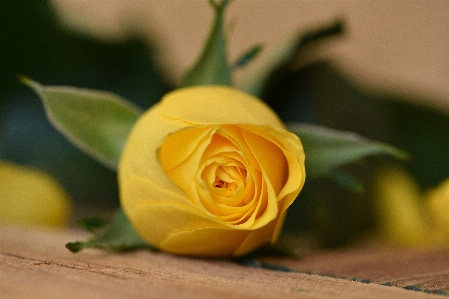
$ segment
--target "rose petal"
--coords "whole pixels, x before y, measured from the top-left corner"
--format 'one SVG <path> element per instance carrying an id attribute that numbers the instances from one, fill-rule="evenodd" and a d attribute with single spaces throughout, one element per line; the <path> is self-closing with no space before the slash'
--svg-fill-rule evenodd
<path id="1" fill-rule="evenodd" d="M 253 203 L 250 203 L 246 205 L 238 206 L 234 207 L 218 203 L 212 198 L 208 189 L 204 188 L 198 188 L 193 196 L 194 197 L 199 199 L 196 200 L 200 201 L 200 205 L 210 214 L 210 217 L 222 222 L 226 224 L 232 224 L 235 222 L 242 222 L 242 220 L 249 211 L 251 214 L 255 207 Z"/>
<path id="2" fill-rule="evenodd" d="M 181 120 L 191 125 L 204 124 L 221 124 L 225 123 L 230 124 L 234 123 L 239 124 L 270 125 L 281 128 L 285 128 L 283 124 L 275 113 L 262 101 L 250 95 L 238 90 L 229 87 L 228 86 L 201 86 L 183 89 L 179 89 L 167 94 L 162 100 L 162 105 L 161 112 L 164 117 L 175 120 Z"/>
<path id="3" fill-rule="evenodd" d="M 160 159 L 163 167 L 171 179 L 180 187 L 184 190 L 186 190 L 196 175 L 204 151 L 211 141 L 214 130 L 206 127 L 196 127 L 194 128 L 177 132 L 168 136 L 160 147 Z"/>
<path id="4" fill-rule="evenodd" d="M 186 227 L 190 228 L 207 226 L 210 227 L 226 227 L 212 221 L 201 211 L 189 201 L 184 201 L 184 197 L 165 189 L 161 188 L 145 178 L 133 177 L 133 179 L 123 183 L 123 187 L 129 192 L 127 199 L 124 203 L 123 207 L 137 232 L 145 237 L 155 246 L 172 231 Z M 150 201 L 148 194 L 152 195 Z"/>
<path id="5" fill-rule="evenodd" d="M 160 116 L 159 112 L 160 106 L 156 104 L 152 109 L 148 110 L 137 122 L 129 136 L 122 153 L 119 163 L 118 171 L 119 181 L 127 181 L 131 175 L 146 178 L 162 189 L 167 189 L 185 196 L 184 192 L 167 176 L 160 162 L 158 154 L 158 150 L 167 135 L 185 128 L 185 124 L 179 122 L 168 120 Z M 129 200 L 126 190 L 122 195 L 121 202 Z"/>
<path id="6" fill-rule="evenodd" d="M 286 160 L 282 150 L 279 148 L 278 141 L 273 138 L 267 131 L 257 127 L 245 126 L 246 130 L 242 130 L 243 135 L 251 151 L 254 155 L 260 167 L 268 179 L 267 181 L 273 188 L 277 195 L 283 187 L 288 177 L 288 168 Z"/>
<path id="7" fill-rule="evenodd" d="M 160 148 L 160 154 L 161 162 L 165 170 L 171 170 L 192 156 L 192 153 L 198 151 L 198 146 L 207 146 L 209 143 L 211 138 L 210 133 L 210 128 L 206 127 L 195 127 L 177 132 L 166 137 Z M 207 139 L 206 143 L 204 139 Z"/>
<path id="8" fill-rule="evenodd" d="M 284 130 L 280 130 L 269 126 L 266 130 L 278 139 L 282 145 L 283 152 L 287 161 L 289 171 L 288 179 L 278 197 L 286 199 L 282 205 L 279 204 L 280 212 L 285 211 L 293 202 L 301 190 L 305 182 L 306 175 L 305 166 L 304 168 L 305 155 L 302 144 L 298 137 L 296 135 Z"/>
<path id="9" fill-rule="evenodd" d="M 233 256 L 240 256 L 252 251 L 257 248 L 263 245 L 269 241 L 273 231 L 274 226 L 276 225 L 276 221 L 273 221 L 268 224 L 259 228 L 260 229 L 250 231 L 246 237 L 242 242 L 237 250 L 234 251 Z"/>
<path id="10" fill-rule="evenodd" d="M 230 256 L 238 249 L 248 234 L 247 231 L 238 230 L 227 228 L 217 228 L 204 226 L 189 230 L 179 230 L 174 232 L 159 244 L 161 249 L 174 253 L 186 255 L 213 256 L 213 257 Z M 247 253 L 242 251 L 242 254 Z"/>

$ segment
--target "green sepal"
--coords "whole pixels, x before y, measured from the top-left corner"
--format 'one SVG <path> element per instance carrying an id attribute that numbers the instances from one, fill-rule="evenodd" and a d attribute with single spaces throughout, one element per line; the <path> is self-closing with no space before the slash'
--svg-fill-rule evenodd
<path id="1" fill-rule="evenodd" d="M 104 249 L 109 251 L 120 252 L 141 248 L 152 249 L 152 247 L 142 239 L 140 237 L 135 231 L 121 209 L 118 209 L 115 214 L 110 223 L 109 223 L 90 239 L 86 241 L 80 241 L 68 243 L 66 244 L 66 248 L 75 253 L 83 249 L 92 248 Z"/>
<path id="2" fill-rule="evenodd" d="M 234 69 L 240 68 L 244 67 L 252 61 L 259 55 L 262 50 L 262 45 L 255 45 L 246 51 L 238 58 L 234 64 Z"/>
<path id="3" fill-rule="evenodd" d="M 81 219 L 76 222 L 78 225 L 82 227 L 86 230 L 92 233 L 93 233 L 98 229 L 102 228 L 103 227 L 109 223 L 107 220 L 99 218 L 94 217 L 92 218 L 85 218 Z"/>
<path id="4" fill-rule="evenodd" d="M 230 0 L 225 0 L 217 1 L 211 0 L 209 1 L 215 12 L 215 16 L 213 25 L 206 43 L 201 54 L 192 68 L 188 70 L 180 86 L 181 87 L 200 85 L 210 85 L 214 84 L 232 86 L 232 71 L 227 62 L 226 44 L 226 38 L 224 30 L 224 12 Z"/>
<path id="5" fill-rule="evenodd" d="M 394 147 L 384 143 L 373 141 L 350 132 L 345 132 L 314 125 L 293 123 L 287 125 L 288 130 L 298 135 L 303 144 L 306 157 L 306 162 L 305 162 L 308 179 L 327 176 L 338 175 L 335 171 L 338 167 L 355 162 L 367 156 L 383 154 L 391 156 L 403 160 L 408 159 L 408 154 Z M 339 179 L 344 180 L 349 184 L 356 184 L 355 181 L 350 182 L 350 177 L 341 177 L 341 173 Z"/>
<path id="6" fill-rule="evenodd" d="M 43 103 L 47 117 L 54 127 L 58 130 L 71 142 L 77 147 L 85 152 L 109 168 L 116 169 L 123 146 L 130 131 L 133 126 L 142 112 L 141 110 L 131 103 L 117 95 L 106 92 L 70 87 L 44 86 L 26 77 L 20 77 L 21 81 L 33 89 L 39 96 Z"/>

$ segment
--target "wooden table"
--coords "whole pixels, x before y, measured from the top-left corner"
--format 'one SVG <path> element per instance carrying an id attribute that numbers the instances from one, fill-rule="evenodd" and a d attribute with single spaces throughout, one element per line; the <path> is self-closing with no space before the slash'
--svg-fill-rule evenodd
<path id="1" fill-rule="evenodd" d="M 86 250 L 76 254 L 71 253 L 63 246 L 66 242 L 87 238 L 85 233 L 73 230 L 51 231 L 0 226 L 0 299 L 29 298 L 182 298 L 258 298 L 333 298 L 443 298 L 449 294 L 449 249 L 402 249 L 370 248 L 314 252 L 300 259 L 274 257 L 251 261 L 247 266 L 232 261 L 181 257 L 163 253 L 142 250 L 121 254 L 115 254 L 97 250 Z"/>

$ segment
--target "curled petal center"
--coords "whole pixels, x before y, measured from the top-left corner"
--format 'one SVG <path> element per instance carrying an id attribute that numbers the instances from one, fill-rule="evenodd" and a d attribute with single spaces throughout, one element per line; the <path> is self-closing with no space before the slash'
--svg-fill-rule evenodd
<path id="1" fill-rule="evenodd" d="M 219 188 L 225 188 L 231 191 L 235 191 L 237 187 L 236 180 L 237 179 L 239 179 L 235 177 L 230 173 L 229 173 L 225 170 L 223 166 L 219 166 L 217 170 L 214 185 L 214 187 Z"/>

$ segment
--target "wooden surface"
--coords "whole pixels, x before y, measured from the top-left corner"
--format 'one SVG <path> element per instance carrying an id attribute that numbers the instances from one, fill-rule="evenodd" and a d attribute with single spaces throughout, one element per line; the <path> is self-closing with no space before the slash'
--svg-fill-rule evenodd
<path id="1" fill-rule="evenodd" d="M 250 262 L 250 266 L 241 265 L 231 261 L 180 257 L 158 252 L 138 251 L 122 254 L 113 254 L 97 250 L 87 250 L 73 255 L 63 246 L 66 242 L 85 238 L 86 234 L 76 231 L 50 231 L 0 227 L 0 299 L 21 298 L 221 298 L 357 298 L 444 298 L 444 291 L 449 291 L 449 250 L 405 250 L 376 248 L 318 252 L 307 255 L 302 259 L 266 258 Z M 439 291 L 443 294 L 428 293 Z"/>

